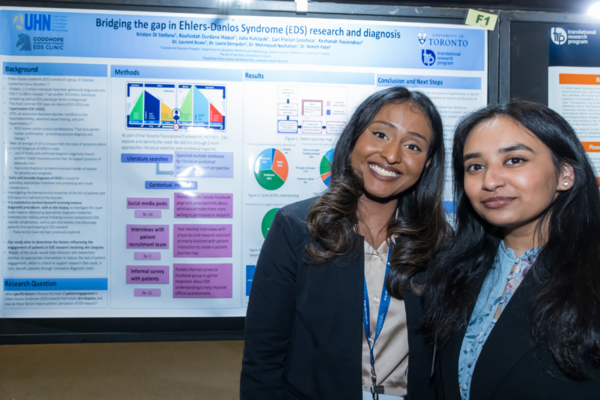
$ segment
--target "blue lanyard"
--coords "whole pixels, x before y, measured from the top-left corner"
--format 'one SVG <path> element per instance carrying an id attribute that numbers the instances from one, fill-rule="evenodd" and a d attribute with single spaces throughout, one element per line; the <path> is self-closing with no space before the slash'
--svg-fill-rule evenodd
<path id="1" fill-rule="evenodd" d="M 370 334 L 370 317 L 369 300 L 366 277 L 364 279 L 364 290 L 363 313 L 363 323 L 368 344 L 370 351 L 370 361 L 373 371 L 375 363 L 374 350 L 375 344 L 382 330 L 389 307 L 391 298 L 386 289 L 385 283 L 385 279 L 389 273 L 391 257 L 394 245 L 390 240 L 390 244 L 386 269 L 382 291 L 377 321 L 375 337 L 371 341 Z"/>

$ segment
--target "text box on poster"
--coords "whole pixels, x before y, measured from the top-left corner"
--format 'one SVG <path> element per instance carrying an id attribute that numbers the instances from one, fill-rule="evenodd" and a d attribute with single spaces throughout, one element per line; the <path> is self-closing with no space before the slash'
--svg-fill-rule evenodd
<path id="1" fill-rule="evenodd" d="M 126 225 L 127 232 L 126 237 L 126 248 L 131 249 L 145 248 L 152 249 L 156 248 L 167 249 L 169 248 L 169 225 Z"/>
<path id="2" fill-rule="evenodd" d="M 232 225 L 185 224 L 174 224 L 174 257 L 232 257 Z"/>
<path id="3" fill-rule="evenodd" d="M 179 193 L 175 193 L 175 218 L 233 218 L 233 194 L 213 193 L 195 193 L 191 194 Z"/>
<path id="4" fill-rule="evenodd" d="M 232 298 L 232 264 L 174 264 L 173 271 L 174 276 L 173 281 L 173 288 L 174 298 Z"/>
<path id="5" fill-rule="evenodd" d="M 131 266 L 129 264 L 126 268 L 126 284 L 169 284 L 169 266 Z"/>

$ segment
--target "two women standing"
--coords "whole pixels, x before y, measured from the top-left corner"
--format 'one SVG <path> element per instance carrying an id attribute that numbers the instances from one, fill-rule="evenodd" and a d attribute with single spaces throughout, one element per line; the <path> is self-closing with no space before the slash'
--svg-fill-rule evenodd
<path id="1" fill-rule="evenodd" d="M 332 185 L 321 197 L 283 207 L 277 214 L 261 252 L 254 278 L 246 322 L 246 338 L 241 385 L 241 399 L 324 399 L 397 398 L 409 395 L 411 399 L 558 398 L 560 393 L 579 393 L 581 398 L 598 398 L 600 383 L 593 380 L 575 381 L 584 372 L 600 378 L 593 366 L 600 358 L 599 312 L 600 262 L 600 200 L 594 175 L 582 147 L 566 122 L 545 107 L 523 103 L 487 109 L 465 119 L 457 131 L 453 152 L 457 206 L 457 231 L 453 238 L 444 216 L 441 201 L 444 179 L 444 153 L 442 123 L 435 107 L 425 95 L 399 87 L 377 92 L 360 105 L 337 143 L 332 168 Z"/>

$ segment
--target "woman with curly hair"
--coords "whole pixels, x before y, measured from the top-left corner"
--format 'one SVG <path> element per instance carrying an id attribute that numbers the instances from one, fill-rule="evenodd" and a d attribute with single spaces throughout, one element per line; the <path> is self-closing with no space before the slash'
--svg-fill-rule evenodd
<path id="1" fill-rule="evenodd" d="M 445 243 L 451 232 L 443 211 L 442 196 L 444 181 L 444 149 L 442 121 L 433 103 L 424 94 L 397 87 L 380 91 L 367 98 L 356 110 L 336 145 L 333 158 L 331 187 L 319 197 L 289 205 L 278 211 L 262 248 L 253 281 L 246 320 L 245 344 L 241 382 L 241 399 L 332 399 L 359 400 L 364 398 L 397 399 L 410 394 L 411 398 L 423 399 L 430 395 L 429 374 L 412 374 L 414 363 L 431 362 L 432 351 L 415 331 L 421 312 L 418 279 L 437 250 Z"/>

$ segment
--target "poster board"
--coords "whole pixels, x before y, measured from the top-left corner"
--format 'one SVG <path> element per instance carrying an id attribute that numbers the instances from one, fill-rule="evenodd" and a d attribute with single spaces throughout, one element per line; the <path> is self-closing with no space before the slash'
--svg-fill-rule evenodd
<path id="1" fill-rule="evenodd" d="M 463 26 L 364 20 L 259 17 L 53 9 L 1 8 L 0 19 L 3 80 L 1 96 L 11 109 L 2 118 L 5 147 L 1 180 L 6 195 L 1 242 L 5 245 L 1 318 L 208 318 L 244 317 L 254 266 L 270 222 L 278 207 L 320 194 L 327 186 L 331 151 L 351 112 L 366 96 L 386 86 L 403 85 L 426 92 L 435 101 L 443 115 L 448 146 L 455 122 L 463 114 L 487 103 L 487 32 Z"/>
<path id="2" fill-rule="evenodd" d="M 588 25 L 557 24 L 548 28 L 549 46 L 549 71 L 548 75 L 549 101 L 549 107 L 561 114 L 573 127 L 582 143 L 595 170 L 598 181 L 600 185 L 600 118 L 600 24 Z"/>

